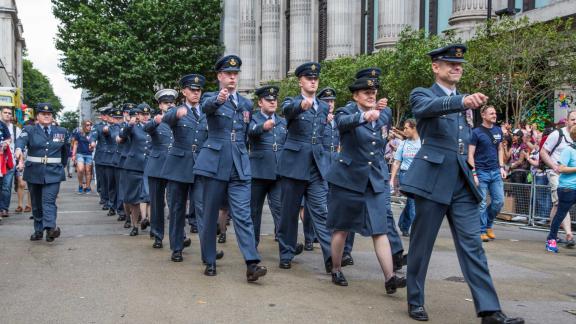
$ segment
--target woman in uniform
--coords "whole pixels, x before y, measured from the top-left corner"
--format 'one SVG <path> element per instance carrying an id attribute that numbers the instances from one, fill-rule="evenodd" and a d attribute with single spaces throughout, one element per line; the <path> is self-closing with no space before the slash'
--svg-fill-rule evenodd
<path id="1" fill-rule="evenodd" d="M 397 288 L 405 287 L 406 283 L 405 279 L 396 276 L 393 269 L 392 254 L 387 234 L 388 232 L 386 214 L 391 207 L 390 200 L 389 171 L 383 154 L 392 118 L 391 110 L 385 106 L 385 98 L 377 103 L 376 98 L 379 83 L 377 78 L 361 77 L 348 87 L 353 94 L 354 101 L 336 111 L 335 119 L 341 138 L 341 151 L 336 162 L 331 166 L 326 178 L 329 184 L 327 227 L 333 231 L 331 243 L 332 266 L 332 280 L 335 285 L 347 286 L 348 282 L 341 271 L 342 256 L 348 231 L 372 237 L 376 254 L 386 280 L 385 285 L 387 295 L 395 293 Z"/>

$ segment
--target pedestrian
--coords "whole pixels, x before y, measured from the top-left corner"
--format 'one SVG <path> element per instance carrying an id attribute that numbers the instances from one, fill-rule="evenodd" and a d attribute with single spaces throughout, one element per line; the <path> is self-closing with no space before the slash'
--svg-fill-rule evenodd
<path id="1" fill-rule="evenodd" d="M 16 183 L 17 199 L 17 207 L 15 210 L 16 213 L 20 213 L 23 212 L 28 213 L 32 211 L 30 192 L 27 190 L 26 183 L 23 178 L 23 172 L 19 168 L 15 168 Z M 23 126 L 31 125 L 35 125 L 35 119 L 28 119 Z M 24 160 L 27 156 L 27 151 L 25 148 L 22 153 Z M 25 194 L 27 198 L 27 202 L 24 208 L 21 207 L 24 205 L 24 198 Z M 14 144 L 16 140 L 20 135 L 21 131 L 20 130 L 17 137 L 14 137 Z M 33 219 L 33 216 L 30 216 L 30 219 Z"/>
<path id="2" fill-rule="evenodd" d="M 321 246 L 323 257 L 323 261 L 326 273 L 331 273 L 332 265 L 330 246 L 330 234 L 326 226 L 328 186 L 325 177 L 328 169 L 329 157 L 322 145 L 322 139 L 329 112 L 329 105 L 316 98 L 321 67 L 318 62 L 308 62 L 296 67 L 295 74 L 299 82 L 300 96 L 285 98 L 281 106 L 282 111 L 288 123 L 288 134 L 278 167 L 278 173 L 281 177 L 282 207 L 278 233 L 279 253 L 280 261 L 278 266 L 282 269 L 290 269 L 293 257 L 303 252 L 303 246 L 297 243 L 299 209 L 303 198 L 306 198 L 306 205 L 313 224 L 315 235 Z"/>
<path id="3" fill-rule="evenodd" d="M 219 212 L 227 196 L 230 215 L 234 223 L 234 227 L 238 244 L 247 266 L 246 276 L 248 282 L 252 282 L 267 274 L 267 268 L 259 265 L 261 258 L 257 250 L 254 234 L 254 228 L 250 214 L 250 197 L 251 171 L 247 148 L 247 132 L 253 106 L 250 100 L 238 94 L 237 89 L 238 78 L 242 62 L 239 56 L 233 55 L 227 55 L 218 60 L 215 65 L 220 91 L 205 94 L 201 104 L 202 111 L 206 116 L 208 123 L 208 136 L 198 156 L 194 169 L 194 173 L 202 177 L 203 197 L 203 234 L 200 236 L 204 258 L 207 264 L 204 273 L 207 277 L 216 275 L 216 239 L 215 235 Z"/>
<path id="4" fill-rule="evenodd" d="M 348 232 L 355 232 L 372 238 L 376 255 L 385 278 L 385 289 L 387 294 L 393 294 L 398 289 L 406 286 L 406 280 L 396 276 L 393 269 L 392 252 L 387 235 L 387 212 L 391 207 L 389 180 L 390 176 L 384 153 L 385 146 L 392 123 L 392 113 L 385 100 L 376 101 L 377 91 L 379 84 L 378 79 L 363 77 L 356 79 L 349 87 L 355 102 L 337 110 L 335 118 L 341 138 L 341 152 L 338 156 L 338 162 L 334 163 L 329 170 L 326 178 L 329 184 L 328 215 L 327 227 L 332 231 L 331 247 L 333 267 L 331 271 L 332 281 L 335 285 L 347 286 L 348 282 L 341 271 L 341 261 Z"/>
<path id="5" fill-rule="evenodd" d="M 252 221 L 254 225 L 254 233 L 257 247 L 260 241 L 260 232 L 262 217 L 262 211 L 265 199 L 267 197 L 274 224 L 274 230 L 275 238 L 280 217 L 281 203 L 281 191 L 279 179 L 276 172 L 277 167 L 286 137 L 287 131 L 286 120 L 275 113 L 278 106 L 277 99 L 279 88 L 275 86 L 264 86 L 257 89 L 255 93 L 258 98 L 258 106 L 261 110 L 254 114 L 249 125 L 248 134 L 250 141 L 250 159 L 252 174 L 250 211 Z"/>
<path id="6" fill-rule="evenodd" d="M 517 215 L 512 218 L 512 221 L 524 221 L 528 218 L 524 215 L 528 215 L 529 198 L 529 186 L 525 185 L 527 184 L 528 167 L 527 158 L 529 152 L 529 148 L 524 141 L 524 135 L 523 131 L 519 129 L 515 129 L 512 133 L 511 145 L 504 146 L 505 152 L 505 161 L 507 161 L 508 175 L 509 183 L 516 184 L 508 187 L 507 192 L 514 197 L 514 203 L 515 209 L 514 211 Z"/>
<path id="7" fill-rule="evenodd" d="M 72 159 L 76 165 L 76 170 L 78 178 L 78 194 L 89 194 L 91 191 L 92 169 L 92 164 L 93 160 L 92 155 L 92 151 L 90 147 L 90 136 L 92 125 L 91 120 L 87 120 L 82 123 L 82 128 L 73 135 Z"/>
<path id="8" fill-rule="evenodd" d="M 144 172 L 148 177 L 148 185 L 150 197 L 150 217 L 151 227 L 150 232 L 154 239 L 153 248 L 163 248 L 162 242 L 164 234 L 165 206 L 167 180 L 163 177 L 162 170 L 170 145 L 172 145 L 173 137 L 171 127 L 162 121 L 166 112 L 173 107 L 178 94 L 176 90 L 170 89 L 162 89 L 155 93 L 155 98 L 158 103 L 158 114 L 148 121 L 144 126 L 144 130 L 150 135 L 151 141 L 151 147 Z"/>
<path id="9" fill-rule="evenodd" d="M 428 320 L 428 315 L 424 307 L 424 289 L 427 270 L 436 237 L 445 215 L 448 219 L 462 272 L 470 289 L 478 317 L 482 317 L 482 323 L 506 323 L 510 324 L 525 323 L 521 318 L 514 319 L 506 317 L 502 312 L 493 284 L 480 238 L 479 205 L 481 196 L 474 182 L 471 170 L 466 162 L 472 122 L 473 110 L 486 104 L 488 97 L 481 93 L 466 95 L 461 94 L 456 87 L 463 73 L 464 54 L 466 50 L 465 45 L 451 45 L 428 52 L 432 60 L 432 68 L 435 78 L 435 84 L 429 88 L 415 88 L 409 96 L 413 114 L 417 121 L 418 132 L 421 137 L 422 146 L 409 169 L 400 190 L 415 198 L 416 215 L 412 227 L 407 269 L 408 309 L 409 316 L 415 320 L 424 321 Z"/>
<path id="10" fill-rule="evenodd" d="M 35 111 L 38 122 L 36 126 L 25 126 L 16 142 L 16 157 L 19 161 L 19 169 L 24 171 L 24 179 L 27 183 L 30 192 L 34 222 L 34 232 L 30 238 L 31 242 L 43 239 L 46 230 L 46 241 L 51 242 L 60 236 L 61 231 L 56 222 L 57 218 L 57 209 L 56 200 L 61 182 L 66 180 L 64 171 L 68 155 L 66 145 L 68 138 L 66 129 L 52 125 L 54 111 L 50 103 L 38 103 Z M 28 149 L 28 154 L 24 162 L 23 149 Z"/>
<path id="11" fill-rule="evenodd" d="M 468 163 L 472 168 L 472 172 L 475 183 L 482 197 L 479 209 L 481 224 L 481 238 L 483 242 L 487 242 L 496 238 L 493 228 L 493 224 L 494 220 L 504 205 L 504 187 L 503 180 L 507 175 L 504 166 L 504 152 L 502 144 L 503 134 L 500 128 L 495 125 L 497 117 L 496 111 L 493 106 L 485 106 L 480 109 L 482 120 L 482 124 L 472 131 L 468 153 Z M 488 192 L 490 195 L 490 204 L 488 204 Z"/>
<path id="12" fill-rule="evenodd" d="M 100 184 L 100 201 L 102 204 L 102 210 L 107 211 L 110 216 L 115 215 L 115 207 L 114 200 L 116 196 L 114 178 L 113 150 L 116 145 L 110 135 L 110 127 L 113 123 L 110 114 L 113 109 L 108 107 L 100 111 L 100 117 L 102 122 L 97 124 L 93 129 L 91 135 L 91 144 L 92 148 L 95 152 L 94 160 L 97 180 Z"/>
<path id="13" fill-rule="evenodd" d="M 391 178 L 390 182 L 393 187 L 395 183 L 396 177 L 398 175 L 398 183 L 401 185 L 411 164 L 415 156 L 421 147 L 421 143 L 416 126 L 416 120 L 412 119 L 407 119 L 404 123 L 402 132 L 406 138 L 400 143 L 398 148 L 394 157 L 394 162 L 392 166 Z M 401 232 L 403 237 L 409 237 L 410 228 L 414 219 L 416 213 L 415 209 L 414 200 L 412 197 L 407 196 L 404 208 L 400 215 L 398 222 L 398 226 Z"/>
<path id="14" fill-rule="evenodd" d="M 576 144 L 571 143 L 564 147 L 559 159 L 557 168 L 559 175 L 557 192 L 558 198 L 558 204 L 556 209 L 556 213 L 552 221 L 546 244 L 546 250 L 550 252 L 558 253 L 559 250 L 557 245 L 558 231 L 568 212 L 573 205 L 576 204 Z M 569 136 L 573 143 L 576 141 L 576 127 L 571 127 L 569 131 Z M 571 248 L 575 245 L 567 243 L 566 247 Z"/>
<path id="15" fill-rule="evenodd" d="M 5 125 L 0 125 L 2 134 L 2 141 L 6 143 L 12 155 L 12 164 L 16 165 L 16 160 L 14 155 L 15 149 L 15 141 L 20 135 L 21 129 L 12 123 L 13 117 L 13 112 L 11 107 L 1 107 L 1 122 Z M 1 180 L 0 185 L 1 185 L 0 196 L 0 217 L 9 217 L 9 209 L 16 168 L 7 169 Z M 19 211 L 22 211 L 21 206 Z"/>

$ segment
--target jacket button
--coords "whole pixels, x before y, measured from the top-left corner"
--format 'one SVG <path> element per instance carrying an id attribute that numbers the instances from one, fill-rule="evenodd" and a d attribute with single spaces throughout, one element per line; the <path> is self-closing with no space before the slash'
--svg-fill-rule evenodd
<path id="1" fill-rule="evenodd" d="M 374 141 L 373 140 L 372 145 L 376 145 L 376 142 Z"/>
<path id="2" fill-rule="evenodd" d="M 374 155 L 374 152 L 370 152 L 370 155 Z"/>
<path id="3" fill-rule="evenodd" d="M 342 158 L 341 160 L 340 158 L 339 162 L 343 162 Z"/>
<path id="4" fill-rule="evenodd" d="M 428 159 L 428 156 L 426 155 L 422 157 L 425 159 Z"/>
<path id="5" fill-rule="evenodd" d="M 370 161 L 369 160 L 368 165 L 372 165 L 372 162 Z"/>

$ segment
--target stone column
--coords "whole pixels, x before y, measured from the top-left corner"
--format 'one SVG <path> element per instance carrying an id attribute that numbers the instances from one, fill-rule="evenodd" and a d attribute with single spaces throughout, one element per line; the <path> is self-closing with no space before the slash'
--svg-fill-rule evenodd
<path id="1" fill-rule="evenodd" d="M 240 14 L 239 5 L 239 0 L 224 0 L 223 35 L 223 41 L 225 48 L 225 54 L 239 54 L 239 12 Z"/>
<path id="2" fill-rule="evenodd" d="M 262 71 L 261 77 L 262 81 L 279 80 L 280 78 L 281 57 L 280 49 L 281 51 L 280 18 L 280 0 L 262 0 Z"/>
<path id="3" fill-rule="evenodd" d="M 311 13 L 312 11 L 312 0 L 290 0 L 290 62 L 289 71 L 294 71 L 299 65 L 312 60 L 314 56 L 313 53 L 313 30 Z"/>
<path id="4" fill-rule="evenodd" d="M 401 32 L 406 26 L 411 26 L 413 22 L 412 16 L 413 10 L 413 1 L 401 0 L 379 0 L 378 7 L 379 7 L 378 18 L 378 38 L 375 44 L 376 49 L 393 47 L 398 40 Z"/>
<path id="5" fill-rule="evenodd" d="M 476 27 L 487 19 L 487 15 L 488 1 L 484 0 L 453 0 L 452 14 L 449 19 L 450 29 L 455 31 L 457 37 L 460 37 L 464 40 L 468 40 L 474 36 Z M 494 18 L 494 11 L 492 14 Z"/>
<path id="6" fill-rule="evenodd" d="M 348 0 L 330 0 L 327 4 L 327 50 L 326 59 L 334 59 L 340 56 L 350 56 L 354 54 L 353 47 L 353 17 L 350 16 L 353 12 L 353 2 Z"/>
<path id="7" fill-rule="evenodd" d="M 255 0 L 240 0 L 240 30 L 239 53 L 243 63 L 242 66 L 242 72 L 240 73 L 239 90 L 250 90 L 254 88 L 256 82 L 255 79 L 256 74 L 255 71 L 256 45 L 256 33 L 254 13 L 255 5 L 254 7 Z"/>

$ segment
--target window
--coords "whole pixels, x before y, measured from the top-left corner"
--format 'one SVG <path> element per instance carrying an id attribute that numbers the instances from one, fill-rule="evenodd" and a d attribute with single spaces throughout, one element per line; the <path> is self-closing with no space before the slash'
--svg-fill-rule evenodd
<path id="1" fill-rule="evenodd" d="M 318 61 L 322 61 L 326 58 L 327 54 L 327 0 L 319 0 L 319 17 L 318 40 Z"/>

